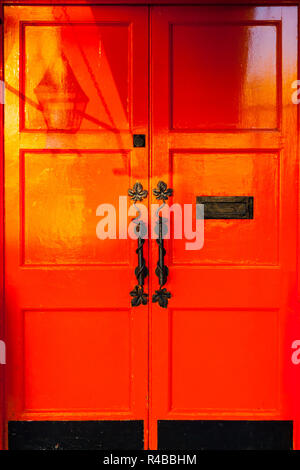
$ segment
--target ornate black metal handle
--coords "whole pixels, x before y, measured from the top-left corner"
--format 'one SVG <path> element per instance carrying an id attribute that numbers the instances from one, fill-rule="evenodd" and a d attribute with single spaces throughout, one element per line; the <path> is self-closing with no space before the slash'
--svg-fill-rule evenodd
<path id="1" fill-rule="evenodd" d="M 148 294 L 144 292 L 144 285 L 145 279 L 148 274 L 148 267 L 147 269 L 143 253 L 143 246 L 145 242 L 144 238 L 146 231 L 146 227 L 143 221 L 139 220 L 141 216 L 141 211 L 135 206 L 139 213 L 137 217 L 132 221 L 136 223 L 135 232 L 138 238 L 138 247 L 136 251 L 138 258 L 138 265 L 135 269 L 135 274 L 138 283 L 130 293 L 131 298 L 131 305 L 134 307 L 141 305 L 146 305 L 148 302 Z M 134 184 L 133 189 L 128 189 L 128 194 L 134 202 L 140 202 L 148 196 L 148 191 L 144 190 L 141 183 L 138 182 Z"/>
<path id="2" fill-rule="evenodd" d="M 164 223 L 166 220 L 160 215 L 159 215 L 156 229 L 158 237 L 156 241 L 158 245 L 159 249 L 159 255 L 156 268 L 155 273 L 158 278 L 159 282 L 159 289 L 155 291 L 155 293 L 152 298 L 152 302 L 158 302 L 159 306 L 163 308 L 167 308 L 168 301 L 171 297 L 171 293 L 163 286 L 166 284 L 169 271 L 168 267 L 165 265 L 164 258 L 166 254 L 166 251 L 164 247 Z M 157 213 L 164 207 L 166 201 L 169 197 L 173 195 L 173 188 L 167 188 L 167 184 L 162 181 L 159 181 L 157 187 L 152 191 L 157 200 L 163 201 L 163 204 L 158 208 Z"/>

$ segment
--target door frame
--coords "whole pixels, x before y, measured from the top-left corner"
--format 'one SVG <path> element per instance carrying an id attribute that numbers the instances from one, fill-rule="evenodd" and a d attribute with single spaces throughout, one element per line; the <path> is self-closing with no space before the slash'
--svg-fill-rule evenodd
<path id="1" fill-rule="evenodd" d="M 258 6 L 298 6 L 298 31 L 300 34 L 300 0 L 258 0 L 214 0 L 212 3 L 207 0 L 189 0 L 187 3 L 182 0 L 94 0 L 64 0 L 64 5 L 85 6 L 101 5 L 118 6 L 124 5 L 131 6 L 148 6 L 150 11 L 150 6 L 180 6 L 199 6 L 204 5 L 215 6 L 222 5 L 249 6 L 253 5 Z M 4 213 L 5 208 L 4 193 L 4 105 L 0 102 L 0 150 L 1 154 L 0 173 L 0 281 L 0 340 L 5 340 L 4 332 L 5 328 L 4 295 Z M 49 5 L 47 6 L 61 5 L 61 0 L 0 0 L 0 79 L 2 84 L 3 79 L 4 61 L 3 53 L 4 45 L 4 6 L 15 5 L 23 5 L 36 6 Z M 5 402 L 5 366 L 0 364 L 0 450 L 5 450 L 5 425 L 6 421 Z M 300 256 L 298 253 L 297 266 L 297 290 L 296 294 L 298 309 L 300 313 L 300 298 Z M 300 219 L 299 215 L 300 201 L 299 180 L 300 182 L 300 169 L 299 167 L 297 184 L 298 192 L 298 232 L 297 234 L 298 246 L 300 245 Z M 297 112 L 297 142 L 298 154 L 300 150 L 299 127 L 300 109 L 298 105 Z M 298 59 L 298 80 L 300 76 L 300 62 Z M 298 47 L 298 57 L 300 57 L 300 41 Z"/>

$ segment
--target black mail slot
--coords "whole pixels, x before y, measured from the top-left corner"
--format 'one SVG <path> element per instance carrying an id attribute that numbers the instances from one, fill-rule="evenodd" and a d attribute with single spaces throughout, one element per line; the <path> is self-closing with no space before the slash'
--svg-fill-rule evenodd
<path id="1" fill-rule="evenodd" d="M 204 204 L 204 219 L 253 219 L 253 197 L 251 196 L 197 196 L 196 199 L 197 204 Z"/>

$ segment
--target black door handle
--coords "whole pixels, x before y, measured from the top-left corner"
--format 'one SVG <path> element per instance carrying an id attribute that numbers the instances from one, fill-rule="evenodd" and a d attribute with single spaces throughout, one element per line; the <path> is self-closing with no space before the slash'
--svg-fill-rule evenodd
<path id="1" fill-rule="evenodd" d="M 159 306 L 163 308 L 167 308 L 169 299 L 171 298 L 171 293 L 163 286 L 166 284 L 169 272 L 169 268 L 165 265 L 164 258 L 166 254 L 166 251 L 164 247 L 164 225 L 163 225 L 165 221 L 161 215 L 159 215 L 156 230 L 158 237 L 156 241 L 158 245 L 158 259 L 156 268 L 155 273 L 158 278 L 159 284 L 159 289 L 155 291 L 155 292 L 152 298 L 152 303 L 158 302 Z M 167 188 L 167 184 L 162 181 L 159 181 L 157 187 L 152 191 L 157 200 L 163 201 L 163 204 L 158 208 L 157 213 L 164 207 L 166 201 L 169 197 L 173 195 L 173 188 Z"/>
<path id="2" fill-rule="evenodd" d="M 139 220 L 141 216 L 141 212 L 138 207 L 134 204 L 139 214 L 133 221 L 136 225 L 135 229 L 135 233 L 138 238 L 138 247 L 136 251 L 138 258 L 138 265 L 135 269 L 135 275 L 138 283 L 130 293 L 131 298 L 131 305 L 134 307 L 141 305 L 146 305 L 148 302 L 148 294 L 144 292 L 144 285 L 145 279 L 148 274 L 148 270 L 145 259 L 143 253 L 143 248 L 145 241 L 144 237 L 146 232 L 146 226 L 143 221 Z M 143 189 L 143 187 L 141 183 L 138 182 L 134 184 L 133 189 L 128 189 L 128 194 L 135 203 L 140 202 L 147 197 L 148 191 Z"/>

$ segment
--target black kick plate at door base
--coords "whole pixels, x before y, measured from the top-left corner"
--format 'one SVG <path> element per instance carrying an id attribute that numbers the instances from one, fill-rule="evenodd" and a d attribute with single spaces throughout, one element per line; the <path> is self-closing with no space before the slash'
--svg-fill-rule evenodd
<path id="1" fill-rule="evenodd" d="M 251 196 L 196 196 L 196 204 L 204 204 L 204 219 L 253 219 L 253 197 Z"/>
<path id="2" fill-rule="evenodd" d="M 106 420 L 104 421 L 10 421 L 8 424 L 8 446 L 9 450 L 143 450 L 144 446 L 143 429 L 143 421 L 139 420 L 125 421 L 126 420 L 115 421 Z"/>
<path id="3" fill-rule="evenodd" d="M 272 420 L 268 421 L 226 420 L 162 420 L 158 422 L 158 449 L 161 450 L 266 450 L 292 450 L 293 446 L 293 421 L 287 421 Z"/>

